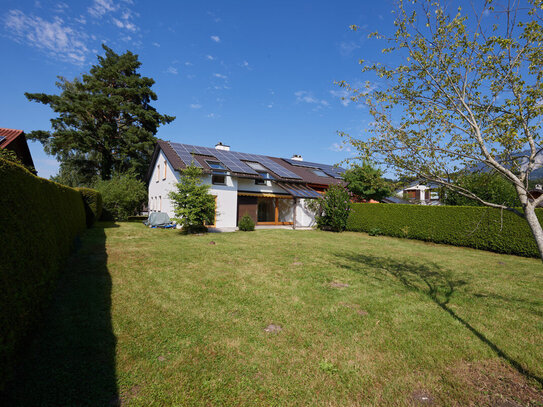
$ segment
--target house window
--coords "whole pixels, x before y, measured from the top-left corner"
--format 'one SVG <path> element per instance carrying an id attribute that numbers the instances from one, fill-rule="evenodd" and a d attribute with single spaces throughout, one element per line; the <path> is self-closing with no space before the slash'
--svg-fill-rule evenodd
<path id="1" fill-rule="evenodd" d="M 217 185 L 225 185 L 226 183 L 227 168 L 221 163 L 217 161 L 207 161 L 206 159 L 207 164 L 208 164 L 212 171 L 212 184 Z"/>
<path id="2" fill-rule="evenodd" d="M 439 195 L 438 191 L 431 191 L 430 194 L 430 199 L 433 200 L 437 200 L 439 199 Z"/>
<path id="3" fill-rule="evenodd" d="M 156 178 L 156 182 L 159 182 L 160 170 L 160 164 L 157 165 Z"/>
<path id="4" fill-rule="evenodd" d="M 257 171 L 261 178 L 262 179 L 257 179 L 255 180 L 255 184 L 260 185 L 266 185 L 266 181 L 268 180 L 272 180 L 274 178 L 267 172 Z"/>
<path id="5" fill-rule="evenodd" d="M 255 184 L 260 185 L 266 185 L 266 180 L 272 180 L 273 178 L 266 168 L 262 165 L 260 163 L 254 162 L 246 162 L 247 165 L 258 173 L 261 178 L 255 180 Z"/>
<path id="6" fill-rule="evenodd" d="M 163 178 L 165 180 L 167 176 L 167 168 L 166 161 L 165 159 L 163 163 L 164 167 L 164 171 Z"/>
<path id="7" fill-rule="evenodd" d="M 317 169 L 315 168 L 310 170 L 316 175 L 322 177 L 329 177 L 326 173 L 319 169 Z"/>

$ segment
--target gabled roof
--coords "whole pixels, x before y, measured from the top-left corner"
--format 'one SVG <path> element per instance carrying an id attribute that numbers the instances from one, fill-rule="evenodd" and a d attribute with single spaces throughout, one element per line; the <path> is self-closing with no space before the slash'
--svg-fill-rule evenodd
<path id="1" fill-rule="evenodd" d="M 220 161 L 235 176 L 246 178 L 260 178 L 259 173 L 245 163 L 249 162 L 259 163 L 266 168 L 276 181 L 300 182 L 321 185 L 344 183 L 340 175 L 346 170 L 339 167 L 335 167 L 326 164 L 312 163 L 262 155 L 253 154 L 222 150 L 214 148 L 204 147 L 158 140 L 152 159 L 147 178 L 150 179 L 155 162 L 161 149 L 175 170 L 182 170 L 191 163 L 202 168 L 207 174 L 212 171 L 206 160 Z M 312 170 L 320 170 L 329 176 L 322 176 L 317 174 Z"/>
<path id="2" fill-rule="evenodd" d="M 24 133 L 24 131 L 15 129 L 1 128 L 0 129 L 0 148 L 5 148 L 19 136 Z"/>
<path id="3" fill-rule="evenodd" d="M 4 149 L 8 149 L 14 152 L 24 165 L 31 168 L 34 168 L 33 160 L 23 130 L 3 128 L 0 128 L 0 148 Z M 36 173 L 35 169 L 33 173 Z"/>

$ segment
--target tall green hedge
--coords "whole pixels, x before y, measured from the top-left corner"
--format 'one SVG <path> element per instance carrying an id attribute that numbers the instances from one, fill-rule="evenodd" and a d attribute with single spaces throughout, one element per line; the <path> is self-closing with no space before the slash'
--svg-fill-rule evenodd
<path id="1" fill-rule="evenodd" d="M 75 239 L 86 227 L 85 211 L 81 194 L 74 189 L 37 177 L 19 165 L 0 159 L 0 367 L 0 393 L 12 374 L 15 361 L 14 354 L 21 340 L 29 331 L 40 316 L 44 306 L 51 294 L 61 265 L 73 246 Z"/>
<path id="2" fill-rule="evenodd" d="M 540 257 L 532 234 L 526 221 L 514 214 L 506 211 L 485 207 L 445 206 L 432 206 L 397 204 L 364 204 L 354 204 L 348 221 L 347 230 L 368 232 L 390 236 L 415 239 L 438 243 L 442 243 L 528 257 Z M 543 218 L 543 209 L 537 209 L 537 215 L 541 222 Z"/>
<path id="3" fill-rule="evenodd" d="M 91 227 L 95 222 L 101 218 L 103 206 L 103 201 L 101 193 L 99 191 L 89 188 L 81 187 L 76 189 L 81 193 L 85 207 L 87 224 L 87 227 Z"/>

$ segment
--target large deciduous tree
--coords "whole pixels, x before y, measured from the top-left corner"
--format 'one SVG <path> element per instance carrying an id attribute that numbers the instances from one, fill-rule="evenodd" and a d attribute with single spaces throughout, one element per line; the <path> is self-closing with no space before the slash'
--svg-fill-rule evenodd
<path id="1" fill-rule="evenodd" d="M 416 175 L 438 183 L 486 206 L 514 212 L 528 222 L 543 259 L 543 230 L 534 210 L 543 200 L 543 195 L 533 200 L 529 194 L 529 176 L 541 163 L 542 149 L 540 129 L 543 104 L 543 4 L 541 0 L 497 2 L 483 1 L 474 6 L 470 4 L 466 13 L 460 8 L 452 10 L 450 2 L 414 0 L 408 3 L 400 0 L 397 7 L 394 33 L 388 36 L 373 32 L 371 36 L 388 41 L 389 47 L 383 50 L 387 59 L 397 61 L 393 65 L 360 61 L 363 72 L 377 74 L 377 83 L 369 84 L 363 89 L 354 89 L 345 82 L 339 84 L 352 92 L 352 98 L 366 103 L 375 120 L 368 137 L 363 140 L 345 135 L 363 159 L 370 159 L 394 167 L 400 172 Z M 512 207 L 505 203 L 489 202 L 475 191 L 455 182 L 454 176 L 467 168 L 495 174 L 513 185 L 522 208 Z"/>
<path id="2" fill-rule="evenodd" d="M 46 152 L 57 157 L 61 163 L 69 163 L 66 167 L 79 169 L 83 178 L 97 176 L 103 180 L 111 178 L 112 174 L 134 170 L 141 178 L 145 174 L 156 140 L 155 135 L 159 126 L 173 121 L 176 117 L 160 114 L 150 103 L 157 100 L 157 95 L 151 90 L 154 80 L 140 75 L 138 71 L 141 65 L 138 56 L 128 51 L 120 56 L 107 46 L 102 45 L 106 56 L 98 56 L 98 64 L 92 66 L 89 73 L 70 81 L 60 76 L 56 86 L 61 90 L 60 96 L 41 93 L 24 93 L 29 100 L 49 105 L 58 116 L 51 120 L 52 131 L 33 131 L 26 136 L 38 140 L 43 144 Z"/>

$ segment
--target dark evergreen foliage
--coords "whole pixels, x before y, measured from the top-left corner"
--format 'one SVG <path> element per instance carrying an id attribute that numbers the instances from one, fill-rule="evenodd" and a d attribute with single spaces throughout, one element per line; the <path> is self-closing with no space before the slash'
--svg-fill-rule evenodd
<path id="1" fill-rule="evenodd" d="M 97 176 L 103 180 L 110 179 L 113 174 L 127 171 L 132 168 L 142 180 L 148 167 L 156 140 L 155 135 L 159 126 L 173 121 L 176 117 L 160 114 L 150 103 L 157 100 L 157 95 L 151 90 L 154 80 L 140 75 L 138 71 L 141 65 L 138 56 L 129 51 L 121 55 L 116 54 L 111 48 L 103 45 L 105 56 L 98 56 L 98 64 L 92 66 L 89 73 L 70 81 L 60 76 L 56 86 L 61 90 L 60 96 L 41 93 L 24 93 L 29 100 L 49 105 L 57 115 L 51 122 L 52 131 L 34 131 L 28 134 L 28 138 L 41 141 L 47 153 L 55 156 L 64 166 L 63 171 L 79 172 L 82 179 Z"/>
<path id="2" fill-rule="evenodd" d="M 75 190 L 36 176 L 20 165 L 0 159 L 0 204 L 3 209 L 0 219 L 0 282 L 1 286 L 0 305 L 0 393 L 13 372 L 16 361 L 14 357 L 18 345 L 39 319 L 46 304 L 52 293 L 61 265 L 73 247 L 75 238 L 85 229 L 85 211 L 81 194 Z"/>

